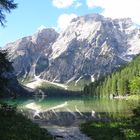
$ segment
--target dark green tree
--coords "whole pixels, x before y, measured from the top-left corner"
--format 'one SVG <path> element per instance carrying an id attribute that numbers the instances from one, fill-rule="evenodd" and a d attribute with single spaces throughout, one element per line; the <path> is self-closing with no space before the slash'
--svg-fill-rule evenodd
<path id="1" fill-rule="evenodd" d="M 6 21 L 5 17 L 6 19 L 5 15 L 5 11 L 6 12 L 10 13 L 13 8 L 14 10 L 17 6 L 17 4 L 13 1 L 15 0 L 0 0 L 0 23 L 3 27 L 4 25 L 4 24 Z"/>
<path id="2" fill-rule="evenodd" d="M 111 92 L 113 95 L 117 95 L 118 94 L 117 81 L 115 76 L 113 74 L 112 79 L 112 83 Z"/>
<path id="3" fill-rule="evenodd" d="M 7 52 L 5 50 L 1 50 L 0 53 L 0 96 L 2 96 L 4 92 L 4 91 L 6 88 L 7 84 L 7 80 L 8 80 L 5 76 L 5 75 L 7 72 L 11 72 L 13 69 L 11 62 L 10 63 L 7 57 Z"/>
<path id="4" fill-rule="evenodd" d="M 130 92 L 134 94 L 140 94 L 140 77 L 136 76 L 138 77 L 133 78 L 130 82 Z"/>
<path id="5" fill-rule="evenodd" d="M 130 92 L 129 81 L 128 80 L 124 80 L 123 87 L 124 85 L 124 95 L 129 94 L 130 94 Z"/>
<path id="6" fill-rule="evenodd" d="M 90 84 L 87 86 L 86 87 L 87 94 L 92 93 L 93 96 L 99 95 L 101 97 L 109 97 L 110 93 L 111 94 L 115 96 L 120 95 L 124 96 L 128 94 L 140 94 L 140 54 L 134 58 L 131 62 L 126 65 L 123 66 L 119 68 L 111 74 L 109 75 L 107 75 L 99 79 L 95 82 Z"/>
<path id="7" fill-rule="evenodd" d="M 5 77 L 5 73 L 10 71 L 12 70 L 12 66 L 10 62 L 8 61 L 7 56 L 7 52 L 3 50 L 0 50 L 0 95 L 2 95 L 3 91 L 6 87 L 7 83 L 7 79 Z M 18 6 L 16 5 L 18 4 L 14 3 L 14 0 L 0 0 L 0 23 L 3 27 L 4 25 L 4 24 L 6 21 L 4 12 L 8 12 L 10 13 L 12 9 L 14 9 Z"/>

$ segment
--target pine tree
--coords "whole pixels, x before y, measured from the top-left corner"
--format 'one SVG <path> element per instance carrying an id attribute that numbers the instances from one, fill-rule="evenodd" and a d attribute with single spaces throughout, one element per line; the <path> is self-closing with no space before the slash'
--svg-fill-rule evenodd
<path id="1" fill-rule="evenodd" d="M 130 82 L 130 92 L 134 94 L 140 94 L 140 77 L 136 76 L 138 77 L 133 78 Z"/>
<path id="2" fill-rule="evenodd" d="M 13 69 L 11 62 L 9 62 L 7 56 L 7 52 L 3 50 L 1 50 L 0 53 L 0 91 L 1 93 L 0 94 L 2 95 L 4 91 L 5 87 L 6 89 L 7 84 L 7 80 L 4 76 L 4 73 L 9 72 L 11 72 Z"/>
<path id="3" fill-rule="evenodd" d="M 2 93 L 5 88 L 7 84 L 7 80 L 4 76 L 4 73 L 7 72 L 11 71 L 12 70 L 12 66 L 10 62 L 8 61 L 7 57 L 7 53 L 6 51 L 0 50 L 0 94 L 2 94 Z M 10 13 L 13 8 L 14 10 L 17 6 L 16 2 L 15 4 L 13 0 L 0 0 L 0 23 L 3 27 L 4 25 L 4 24 L 6 20 L 5 21 L 5 16 L 4 12 L 8 12 Z"/>
<path id="4" fill-rule="evenodd" d="M 113 75 L 112 78 L 112 84 L 111 91 L 113 95 L 117 95 L 117 82 L 116 75 Z"/>
<path id="5" fill-rule="evenodd" d="M 4 12 L 9 12 L 10 13 L 13 8 L 14 10 L 17 6 L 17 4 L 13 2 L 15 1 L 13 0 L 0 0 L 0 22 L 3 27 L 4 25 L 4 24 L 6 21 Z"/>
<path id="6" fill-rule="evenodd" d="M 88 92 L 89 90 L 91 95 L 92 92 L 92 95 L 96 95 L 98 91 L 98 96 L 103 97 L 109 97 L 110 94 L 117 95 L 135 94 L 140 94 L 140 55 L 139 55 L 135 58 L 134 58 L 132 62 L 128 63 L 128 64 L 123 66 L 114 72 L 110 75 L 104 76 L 106 77 L 101 78 L 95 82 L 86 87 Z"/>
<path id="7" fill-rule="evenodd" d="M 128 80 L 124 80 L 124 85 L 123 83 L 124 89 L 124 95 L 129 94 L 130 94 L 129 81 Z"/>

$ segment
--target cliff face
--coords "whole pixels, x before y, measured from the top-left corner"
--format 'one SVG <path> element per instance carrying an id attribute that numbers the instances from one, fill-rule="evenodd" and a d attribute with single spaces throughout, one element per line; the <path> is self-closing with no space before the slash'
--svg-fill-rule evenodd
<path id="1" fill-rule="evenodd" d="M 117 19 L 113 20 L 109 18 L 104 18 L 103 16 L 96 14 L 89 15 L 78 17 L 72 20 L 70 24 L 67 29 L 59 34 L 52 29 L 44 29 L 39 31 L 32 36 L 23 38 L 13 43 L 9 43 L 6 47 L 9 51 L 11 60 L 14 62 L 13 65 L 15 69 L 18 76 L 23 78 L 28 77 L 32 77 L 35 75 L 40 75 L 44 79 L 46 79 L 50 81 L 64 83 L 86 77 L 87 75 L 91 77 L 91 79 L 95 79 L 102 75 L 112 72 L 113 69 L 115 69 L 121 65 L 131 61 L 134 56 L 140 52 L 140 47 L 139 30 L 132 22 L 130 18 L 122 19 Z"/>
<path id="2" fill-rule="evenodd" d="M 8 50 L 10 59 L 13 63 L 13 66 L 18 77 L 20 77 L 24 78 L 30 76 L 28 77 L 32 77 L 35 75 L 35 71 L 38 73 L 40 73 L 45 70 L 48 66 L 48 56 L 51 52 L 51 46 L 58 36 L 58 32 L 57 34 L 53 29 L 44 29 L 40 30 L 32 36 L 25 37 L 16 41 L 17 42 L 10 43 L 6 45 L 6 49 Z"/>

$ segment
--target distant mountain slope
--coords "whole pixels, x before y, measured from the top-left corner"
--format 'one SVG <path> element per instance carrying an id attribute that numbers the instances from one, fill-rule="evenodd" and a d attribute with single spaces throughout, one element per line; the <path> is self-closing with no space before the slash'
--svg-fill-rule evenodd
<path id="1" fill-rule="evenodd" d="M 6 49 L 8 50 L 11 62 L 12 60 L 13 62 L 13 66 L 18 77 L 26 78 L 27 77 L 32 77 L 36 74 L 34 73 L 40 73 L 45 70 L 48 66 L 49 64 L 48 60 L 48 56 L 51 52 L 51 46 L 55 41 L 59 34 L 52 29 L 41 29 L 43 30 L 39 30 L 32 36 L 25 37 L 21 39 L 20 39 L 15 42 L 10 43 L 6 45 Z"/>
<path id="2" fill-rule="evenodd" d="M 140 94 L 140 55 L 138 55 L 135 59 L 128 63 L 127 65 L 123 66 L 111 74 L 102 78 L 98 80 L 93 83 L 90 84 L 84 88 L 84 93 L 88 95 L 93 95 L 103 97 L 109 97 L 111 94 L 115 96 L 121 95 L 134 94 Z"/>
<path id="3" fill-rule="evenodd" d="M 67 29 L 59 34 L 52 29 L 45 29 L 38 31 L 35 35 L 28 37 L 23 38 L 13 43 L 9 43 L 6 47 L 9 51 L 11 60 L 18 76 L 22 78 L 29 78 L 40 74 L 40 78 L 53 82 L 65 83 L 69 84 L 73 81 L 79 81 L 85 77 L 89 77 L 93 81 L 101 76 L 105 75 L 106 73 L 110 73 L 115 69 L 124 64 L 132 60 L 133 57 L 140 52 L 140 48 L 139 29 L 134 26 L 133 22 L 129 18 L 123 19 L 114 19 L 106 18 L 98 14 L 90 14 L 73 19 Z"/>

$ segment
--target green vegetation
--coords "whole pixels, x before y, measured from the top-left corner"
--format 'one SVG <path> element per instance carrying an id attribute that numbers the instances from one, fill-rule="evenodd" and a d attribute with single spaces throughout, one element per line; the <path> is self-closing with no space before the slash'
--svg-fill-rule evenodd
<path id="1" fill-rule="evenodd" d="M 81 125 L 81 131 L 88 135 L 90 137 L 95 140 L 140 140 L 140 107 L 137 108 L 133 110 L 134 115 L 131 118 L 119 120 L 113 121 L 115 120 L 105 121 L 90 121 L 85 123 Z"/>
<path id="2" fill-rule="evenodd" d="M 40 128 L 39 127 L 37 124 L 34 124 L 28 119 L 21 114 L 16 111 L 16 107 L 8 105 L 4 103 L 3 103 L 1 104 L 0 105 L 0 139 L 3 140 L 52 140 L 52 136 L 49 135 L 47 131 L 47 130 Z"/>
<path id="3" fill-rule="evenodd" d="M 28 119 L 21 114 L 17 112 L 16 107 L 11 106 L 4 103 L 0 103 L 0 139 L 3 140 L 41 140 L 43 139 L 50 140 L 53 138 L 48 134 L 47 130 L 39 128 L 40 127 L 36 124 L 34 124 Z M 6 78 L 5 73 L 11 73 L 13 72 L 13 68 L 11 64 L 8 60 L 6 51 L 1 50 L 0 53 L 0 98 L 10 93 L 10 94 L 12 97 L 12 93 L 8 87 L 9 77 L 7 77 Z"/>
<path id="4" fill-rule="evenodd" d="M 128 96 L 126 99 L 126 100 L 131 101 L 140 101 L 140 95 L 130 95 L 132 96 Z"/>
<path id="5" fill-rule="evenodd" d="M 135 94 L 139 94 L 140 92 L 140 77 L 136 76 L 138 77 L 133 78 L 130 82 L 130 86 L 129 84 L 130 88 L 131 93 Z"/>
<path id="6" fill-rule="evenodd" d="M 52 140 L 52 137 L 48 134 L 47 130 L 39 128 L 40 127 L 36 124 L 34 124 L 28 119 L 21 114 L 17 112 L 16 107 L 11 106 L 4 103 L 0 103 L 0 139 L 3 140 Z M 11 63 L 8 60 L 7 56 L 7 52 L 3 50 L 0 50 L 0 98 L 8 94 L 9 91 L 11 96 L 12 93 L 8 87 L 9 77 L 5 75 L 13 72 L 13 68 Z M 3 27 L 6 20 L 5 21 L 5 16 L 4 12 L 11 12 L 11 10 L 16 8 L 18 4 L 14 3 L 14 0 L 0 0 L 0 23 Z"/>
<path id="7" fill-rule="evenodd" d="M 140 55 L 138 55 L 133 61 L 124 66 L 123 66 L 111 74 L 102 78 L 98 80 L 93 83 L 92 83 L 87 86 L 85 86 L 84 91 L 85 95 L 91 95 L 103 97 L 109 97 L 111 94 L 115 96 L 116 96 L 135 95 L 140 93 Z"/>
<path id="8" fill-rule="evenodd" d="M 4 76 L 6 75 L 3 74 L 10 72 L 14 71 L 13 70 L 13 68 L 11 64 L 8 60 L 7 56 L 7 52 L 3 50 L 0 50 L 0 97 L 4 96 L 5 91 L 7 88 L 8 78 Z"/>
<path id="9" fill-rule="evenodd" d="M 83 91 L 85 85 L 89 84 L 90 82 L 91 84 L 91 77 L 87 77 L 80 79 L 77 83 L 76 81 L 72 81 L 66 85 L 68 85 L 68 90 L 77 91 Z"/>
<path id="10" fill-rule="evenodd" d="M 82 91 L 84 86 L 82 85 L 80 84 L 82 83 L 77 82 L 79 83 L 75 84 L 76 81 L 73 81 L 67 84 L 69 90 L 76 91 Z"/>
<path id="11" fill-rule="evenodd" d="M 47 96 L 52 97 L 66 97 L 73 96 L 77 96 L 81 95 L 82 92 L 80 91 L 67 90 L 58 86 L 47 83 L 44 83 L 39 87 L 36 89 L 41 89 Z"/>
<path id="12" fill-rule="evenodd" d="M 3 140 L 41 140 L 43 139 L 50 140 L 53 138 L 48 134 L 47 130 L 39 128 L 39 126 L 35 124 L 34 124 L 28 119 L 21 114 L 17 112 L 16 107 L 13 107 L 4 103 L 1 103 L 0 106 L 0 139 Z M 10 96 L 12 96 L 12 91 L 9 89 L 8 88 L 9 77 L 5 76 L 5 73 L 12 73 L 13 71 L 13 69 L 11 63 L 8 61 L 7 56 L 7 52 L 1 50 L 0 53 L 0 97 L 2 97 L 8 95 L 10 92 Z"/>
<path id="13" fill-rule="evenodd" d="M 74 91 L 83 91 L 85 85 L 90 83 L 92 81 L 88 79 L 82 79 L 80 80 L 76 83 L 76 81 L 72 81 L 67 84 L 63 84 L 66 86 L 67 86 L 67 90 Z M 18 77 L 18 81 L 22 84 L 25 85 L 29 83 L 34 81 L 34 77 L 26 77 L 25 79 L 19 78 Z M 49 88 L 54 88 L 63 89 L 65 88 L 61 88 L 61 87 L 54 84 L 52 84 L 48 82 L 49 83 L 44 82 L 40 87 L 44 87 L 43 88 L 45 87 L 46 89 Z"/>

